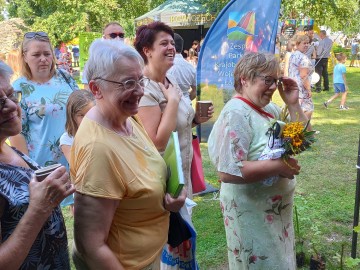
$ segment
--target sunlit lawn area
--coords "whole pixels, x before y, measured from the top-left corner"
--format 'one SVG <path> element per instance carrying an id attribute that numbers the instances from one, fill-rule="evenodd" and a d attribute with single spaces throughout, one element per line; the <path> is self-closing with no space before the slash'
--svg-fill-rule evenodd
<path id="1" fill-rule="evenodd" d="M 322 103 L 333 94 L 332 86 L 330 92 L 314 93 L 313 97 L 315 105 L 315 111 L 312 122 L 314 129 L 321 131 L 317 136 L 318 140 L 312 150 L 303 153 L 298 157 L 302 167 L 301 173 L 297 178 L 297 185 L 295 201 L 298 209 L 299 216 L 300 232 L 305 241 L 304 251 L 309 259 L 313 251 L 312 244 L 321 253 L 326 256 L 326 269 L 341 269 L 339 257 L 342 245 L 344 245 L 345 256 L 350 257 L 355 189 L 356 177 L 356 167 L 360 125 L 359 107 L 360 101 L 360 68 L 347 68 L 347 76 L 350 88 L 347 105 L 351 108 L 345 112 L 338 109 L 340 100 L 335 100 L 326 110 Z M 227 269 L 227 252 L 224 228 L 217 194 L 208 194 L 194 199 L 198 204 L 193 213 L 193 221 L 198 233 L 197 250 L 197 257 L 201 269 Z M 220 187 L 217 175 L 208 158 L 206 143 L 202 143 L 203 162 L 207 181 L 216 187 Z M 65 209 L 70 245 L 72 240 L 72 219 Z M 360 269 L 360 266 L 352 268 L 346 267 L 343 269 Z M 279 103 L 279 98 L 275 96 L 274 101 Z"/>

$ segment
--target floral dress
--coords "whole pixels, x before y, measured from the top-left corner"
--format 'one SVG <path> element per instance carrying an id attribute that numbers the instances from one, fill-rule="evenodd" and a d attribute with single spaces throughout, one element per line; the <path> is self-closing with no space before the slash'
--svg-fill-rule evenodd
<path id="1" fill-rule="evenodd" d="M 314 111 L 314 105 L 309 92 L 304 86 L 303 82 L 300 76 L 300 72 L 299 68 L 308 68 L 309 70 L 308 76 L 305 80 L 311 81 L 311 77 L 310 76 L 314 69 L 310 59 L 304 54 L 299 51 L 294 51 L 290 57 L 289 62 L 289 77 L 294 79 L 297 83 L 299 88 L 299 102 L 304 112 L 305 111 Z"/>
<path id="2" fill-rule="evenodd" d="M 17 152 L 28 164 L 30 168 L 19 167 L 6 164 L 0 162 L 0 196 L 7 200 L 8 206 L 5 210 L 1 218 L 1 233 L 2 239 L 0 242 L 4 242 L 11 236 L 27 209 L 29 204 L 29 191 L 28 187 L 33 171 L 40 168 L 36 163 L 23 154 L 17 151 Z M 60 208 L 56 207 L 40 231 L 25 260 L 20 268 L 25 270 L 34 269 L 52 269 L 65 270 L 70 269 L 67 238 L 64 220 Z"/>
<path id="3" fill-rule="evenodd" d="M 50 165 L 54 163 L 60 163 L 68 167 L 67 162 L 59 146 L 59 142 L 61 135 L 65 132 L 66 112 L 66 105 L 68 98 L 72 91 L 79 88 L 73 78 L 67 73 L 63 72 L 69 82 L 68 84 L 63 76 L 57 71 L 55 75 L 46 83 L 40 84 L 22 77 L 13 82 L 13 86 L 15 90 L 22 92 L 22 99 L 20 104 L 22 109 L 22 132 L 26 141 L 30 158 L 36 161 L 39 165 L 44 166 Z"/>
<path id="4" fill-rule="evenodd" d="M 256 269 L 261 270 L 288 270 L 296 269 L 294 245 L 294 234 L 292 218 L 293 197 L 296 181 L 280 177 L 271 183 L 261 181 L 250 184 L 235 184 L 221 183 L 220 199 L 221 209 L 223 215 L 227 241 L 229 266 L 230 270 Z M 211 132 L 208 143 L 209 155 L 217 170 L 231 175 L 242 176 L 241 169 L 244 161 L 254 161 L 259 159 L 269 142 L 268 130 L 270 125 L 269 119 L 261 115 L 239 99 L 231 99 L 223 109 Z M 271 103 L 262 109 L 275 116 L 275 120 L 280 118 L 280 108 Z"/>

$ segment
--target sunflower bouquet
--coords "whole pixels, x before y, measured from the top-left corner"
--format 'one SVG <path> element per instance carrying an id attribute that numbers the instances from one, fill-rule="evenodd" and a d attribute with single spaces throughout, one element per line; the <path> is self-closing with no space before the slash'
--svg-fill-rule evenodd
<path id="1" fill-rule="evenodd" d="M 267 132 L 268 138 L 268 142 L 266 146 L 260 155 L 258 160 L 262 160 L 275 159 L 282 158 L 287 165 L 291 167 L 287 162 L 290 157 L 298 154 L 302 152 L 311 147 L 311 146 L 316 140 L 314 136 L 315 131 L 308 131 L 309 121 L 305 124 L 299 121 L 291 122 L 287 122 L 288 116 L 287 108 L 285 107 L 282 112 L 280 118 L 282 120 L 277 120 L 271 121 Z M 276 182 L 279 178 L 278 176 L 274 176 L 264 180 L 262 184 L 269 186 Z"/>
<path id="2" fill-rule="evenodd" d="M 284 148 L 284 152 L 282 155 L 283 159 L 287 160 L 290 156 L 299 154 L 300 153 L 311 147 L 311 146 L 316 140 L 314 136 L 315 131 L 307 131 L 308 126 L 309 124 L 309 120 L 305 125 L 301 122 L 292 122 L 286 123 L 283 127 L 282 132 L 280 136 L 282 140 L 282 147 Z"/>

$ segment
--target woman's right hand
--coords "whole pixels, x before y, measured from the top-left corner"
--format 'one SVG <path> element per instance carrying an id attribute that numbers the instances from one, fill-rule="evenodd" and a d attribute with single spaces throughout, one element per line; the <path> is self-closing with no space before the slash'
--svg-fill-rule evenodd
<path id="1" fill-rule="evenodd" d="M 49 215 L 55 207 L 59 205 L 62 200 L 71 194 L 75 192 L 75 188 L 73 184 L 71 184 L 68 174 L 65 167 L 61 166 L 55 170 L 41 182 L 37 181 L 35 174 L 32 178 L 29 184 L 30 199 L 29 202 L 29 208 L 33 208 L 41 213 L 45 215 Z"/>
<path id="2" fill-rule="evenodd" d="M 282 159 L 284 158 L 280 158 L 276 160 L 278 163 L 279 168 L 278 168 L 280 177 L 284 177 L 289 179 L 293 179 L 295 175 L 298 175 L 300 171 L 301 166 L 299 165 L 297 160 L 293 158 L 290 158 L 286 160 Z"/>
<path id="3" fill-rule="evenodd" d="M 165 209 L 172 212 L 178 212 L 184 204 L 187 196 L 187 190 L 184 186 L 181 192 L 178 197 L 175 198 L 173 197 L 168 193 L 165 194 L 164 203 Z"/>
<path id="4" fill-rule="evenodd" d="M 159 85 L 165 97 L 168 101 L 173 100 L 179 103 L 181 98 L 182 94 L 181 90 L 180 90 L 175 86 L 171 84 L 170 83 L 167 89 L 164 85 L 165 84 L 159 83 Z"/>

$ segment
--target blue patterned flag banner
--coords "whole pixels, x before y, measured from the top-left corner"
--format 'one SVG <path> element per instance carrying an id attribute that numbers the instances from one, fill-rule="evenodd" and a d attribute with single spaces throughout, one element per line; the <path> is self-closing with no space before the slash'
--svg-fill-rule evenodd
<path id="1" fill-rule="evenodd" d="M 232 0 L 226 5 L 208 31 L 200 50 L 197 69 L 197 76 L 198 92 L 201 100 L 212 100 L 215 106 L 216 112 L 214 121 L 224 104 L 232 96 L 234 87 L 233 71 L 236 64 L 245 52 L 274 52 L 277 31 L 281 0 L 264 1 L 256 0 Z M 212 122 L 203 126 L 212 126 Z"/>

